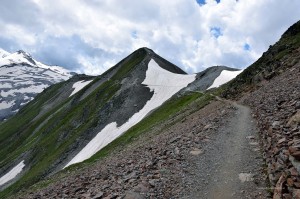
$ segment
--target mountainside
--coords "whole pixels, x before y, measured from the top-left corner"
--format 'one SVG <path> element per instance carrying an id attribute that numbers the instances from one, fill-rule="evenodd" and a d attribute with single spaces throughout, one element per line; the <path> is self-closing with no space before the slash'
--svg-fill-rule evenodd
<path id="1" fill-rule="evenodd" d="M 71 165 L 85 161 L 90 161 L 106 152 L 109 148 L 131 140 L 130 132 L 136 135 L 177 113 L 184 107 L 196 99 L 205 105 L 212 97 L 208 95 L 183 91 L 188 85 L 194 85 L 188 90 L 199 91 L 204 91 L 214 84 L 218 77 L 224 83 L 234 77 L 226 78 L 222 74 L 224 70 L 236 71 L 222 66 L 208 71 L 209 77 L 205 85 L 201 85 L 202 79 L 206 78 L 206 74 L 189 75 L 173 64 L 164 59 L 147 48 L 140 48 L 103 74 L 97 77 L 92 77 L 80 75 L 76 75 L 67 81 L 56 84 L 46 89 L 17 113 L 16 115 L 0 125 L 0 143 L 2 147 L 0 151 L 0 187 L 3 191 L 0 196 L 10 194 L 21 188 L 26 187 Z M 178 96 L 174 95 L 182 90 L 182 95 Z M 215 87 L 219 86 L 220 82 L 214 85 Z"/>
<path id="2" fill-rule="evenodd" d="M 75 74 L 61 67 L 57 66 L 48 66 L 41 63 L 35 60 L 27 53 L 21 50 L 11 54 L 1 49 L 0 50 L 0 90 L 1 88 L 0 97 L 0 122 L 10 117 L 15 114 L 21 108 L 35 97 L 39 93 L 51 85 L 68 79 Z"/>

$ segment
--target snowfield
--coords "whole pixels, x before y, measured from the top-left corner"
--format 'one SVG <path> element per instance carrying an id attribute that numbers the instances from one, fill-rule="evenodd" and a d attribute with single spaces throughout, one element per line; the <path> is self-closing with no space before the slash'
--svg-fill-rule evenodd
<path id="1" fill-rule="evenodd" d="M 70 97 L 78 92 L 91 82 L 94 80 L 86 81 L 82 80 L 84 81 L 80 81 L 73 84 L 72 88 L 74 88 L 74 89 L 70 96 L 68 97 Z"/>
<path id="2" fill-rule="evenodd" d="M 146 79 L 141 83 L 150 88 L 151 91 L 154 91 L 154 95 L 152 97 L 139 112 L 135 113 L 128 121 L 121 126 L 117 127 L 117 123 L 113 122 L 109 124 L 103 129 L 81 150 L 64 168 L 65 168 L 73 164 L 81 162 L 89 158 L 100 150 L 108 144 L 117 138 L 125 132 L 130 128 L 135 125 L 139 122 L 150 112 L 161 105 L 170 98 L 176 93 L 187 85 L 195 80 L 196 75 L 188 75 L 176 74 L 163 69 L 153 60 L 151 60 L 148 65 L 148 68 L 146 72 Z"/>
<path id="3" fill-rule="evenodd" d="M 20 163 L 10 170 L 10 171 L 0 178 L 0 186 L 8 182 L 17 176 L 23 169 L 25 167 L 24 160 L 20 162 Z"/>
<path id="4" fill-rule="evenodd" d="M 243 71 L 244 70 L 237 71 L 233 71 L 223 70 L 219 76 L 215 79 L 212 85 L 208 88 L 207 89 L 207 90 L 212 88 L 216 88 L 228 82 L 233 79 Z"/>

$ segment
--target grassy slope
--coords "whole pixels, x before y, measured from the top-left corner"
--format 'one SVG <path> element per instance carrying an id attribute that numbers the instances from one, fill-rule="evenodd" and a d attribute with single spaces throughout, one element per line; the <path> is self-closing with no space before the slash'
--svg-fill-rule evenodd
<path id="1" fill-rule="evenodd" d="M 144 50 L 139 50 L 132 55 L 131 59 L 123 63 L 123 65 L 112 78 L 101 85 L 82 101 L 78 100 L 88 87 L 86 87 L 57 107 L 53 109 L 35 122 L 31 122 L 33 118 L 37 115 L 42 106 L 49 97 L 55 95 L 57 90 L 63 83 L 53 86 L 45 91 L 29 104 L 17 115 L 7 122 L 0 125 L 0 132 L 1 144 L 5 142 L 11 141 L 9 146 L 0 149 L 1 165 L 5 165 L 12 161 L 23 153 L 31 150 L 35 155 L 32 160 L 35 163 L 26 174 L 22 176 L 20 180 L 0 193 L 0 198 L 10 195 L 21 189 L 31 185 L 42 179 L 48 169 L 70 146 L 78 137 L 97 125 L 98 121 L 97 114 L 100 109 L 109 101 L 120 88 L 120 80 L 128 74 L 137 64 L 143 60 L 146 54 Z M 34 134 L 32 133 L 47 117 L 48 121 Z"/>

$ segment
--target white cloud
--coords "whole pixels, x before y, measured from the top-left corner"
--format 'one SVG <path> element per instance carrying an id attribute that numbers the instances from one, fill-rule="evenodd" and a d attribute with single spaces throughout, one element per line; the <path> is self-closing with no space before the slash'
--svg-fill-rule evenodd
<path id="1" fill-rule="evenodd" d="M 234 67 L 245 68 L 258 58 L 271 44 L 275 43 L 286 29 L 300 18 L 300 13 L 298 9 L 300 5 L 300 0 L 263 0 L 222 0 L 217 4 L 215 0 L 207 0 L 205 5 L 199 6 L 196 1 L 176 0 L 155 1 L 149 0 L 93 0 L 89 1 L 77 0 L 54 0 L 50 1 L 42 0 L 23 1 L 29 5 L 25 14 L 32 10 L 32 17 L 24 22 L 21 21 L 17 24 L 8 23 L 0 22 L 2 29 L 2 37 L 15 41 L 15 46 L 29 49 L 38 55 L 36 44 L 40 44 L 50 36 L 60 38 L 78 36 L 84 44 L 89 46 L 89 52 L 85 52 L 77 46 L 72 52 L 71 58 L 66 55 L 66 59 L 77 60 L 77 69 L 89 74 L 99 74 L 139 47 L 148 46 L 167 59 L 190 72 L 198 72 L 212 65 L 225 65 Z M 213 27 L 220 28 L 222 35 L 216 38 L 211 31 Z M 61 50 L 58 43 L 52 45 L 51 51 L 57 45 L 57 51 Z M 250 50 L 244 50 L 245 43 L 250 46 Z M 34 27 L 28 28 L 29 20 L 31 20 Z M 93 49 L 97 52 L 106 52 L 102 54 L 92 53 Z M 72 47 L 72 39 L 70 39 L 68 46 Z M 0 18 L 5 15 L 0 13 Z M 8 7 L 13 11 L 14 7 Z M 44 48 L 43 53 L 48 50 Z"/>

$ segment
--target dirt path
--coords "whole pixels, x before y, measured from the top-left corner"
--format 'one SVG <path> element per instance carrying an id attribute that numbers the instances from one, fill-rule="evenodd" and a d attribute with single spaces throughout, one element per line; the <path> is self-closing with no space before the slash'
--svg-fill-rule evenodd
<path id="1" fill-rule="evenodd" d="M 207 145 L 203 147 L 203 154 L 194 158 L 194 163 L 190 169 L 190 175 L 185 177 L 186 183 L 190 185 L 189 193 L 184 194 L 183 198 L 211 198 L 215 199 L 220 198 L 224 199 L 229 198 L 266 198 L 266 190 L 264 189 L 266 186 L 261 171 L 263 167 L 263 161 L 259 150 L 257 130 L 249 108 L 238 104 L 230 102 L 235 110 L 232 116 L 227 119 L 222 119 L 225 121 L 220 121 L 220 125 L 217 129 L 215 134 L 211 135 L 211 141 Z"/>

